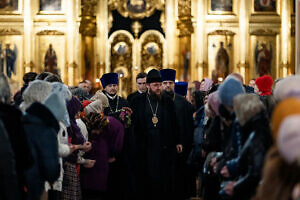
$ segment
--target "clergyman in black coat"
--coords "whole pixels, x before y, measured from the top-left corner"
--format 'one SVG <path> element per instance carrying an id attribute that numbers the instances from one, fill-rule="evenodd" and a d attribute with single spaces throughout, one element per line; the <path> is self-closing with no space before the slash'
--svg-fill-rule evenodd
<path id="1" fill-rule="evenodd" d="M 174 180 L 176 150 L 179 146 L 183 146 L 179 143 L 178 126 L 174 103 L 170 97 L 161 94 L 161 89 L 162 81 L 159 71 L 152 69 L 147 76 L 147 84 L 148 92 L 138 96 L 134 99 L 132 104 L 133 114 L 132 118 L 133 122 L 133 130 L 135 138 L 136 156 L 135 170 L 137 189 L 139 198 L 152 200 L 153 199 L 172 199 L 175 189 Z"/>

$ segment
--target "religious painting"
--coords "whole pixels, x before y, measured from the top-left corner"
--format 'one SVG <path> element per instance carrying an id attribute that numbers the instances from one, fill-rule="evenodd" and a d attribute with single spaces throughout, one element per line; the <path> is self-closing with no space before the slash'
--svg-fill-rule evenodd
<path id="1" fill-rule="evenodd" d="M 21 12 L 21 8 L 20 8 L 22 3 L 21 0 L 0 0 L 0 14 L 20 14 Z"/>
<path id="2" fill-rule="evenodd" d="M 264 13 L 268 14 L 269 13 L 273 13 L 271 12 L 275 13 L 277 10 L 277 1 L 275 0 L 254 0 L 254 3 L 253 8 L 255 13 L 257 13 L 257 12 L 262 14 Z"/>
<path id="3" fill-rule="evenodd" d="M 8 42 L 4 43 L 0 43 L 0 73 L 2 73 L 6 74 L 8 78 L 11 78 L 12 74 L 16 75 L 16 66 L 17 52 L 17 48 L 16 44 L 12 44 Z"/>
<path id="4" fill-rule="evenodd" d="M 209 34 L 208 39 L 208 76 L 211 77 L 214 75 L 215 79 L 221 78 L 224 80 L 225 77 L 233 71 L 234 71 L 234 53 L 233 49 L 234 45 L 234 33 L 229 31 L 217 32 L 212 33 Z"/>
<path id="5" fill-rule="evenodd" d="M 52 44 L 49 44 L 49 48 L 47 50 L 45 54 L 44 61 L 44 63 L 45 71 L 50 72 L 56 74 L 58 74 L 57 65 L 57 59 L 56 52 L 53 47 Z"/>
<path id="6" fill-rule="evenodd" d="M 263 42 L 257 42 L 255 47 L 255 51 L 254 56 L 255 54 L 255 63 L 256 73 L 260 75 L 258 76 L 268 75 L 266 74 L 271 74 L 271 65 L 273 54 L 273 48 L 271 43 L 266 42 L 262 41 Z"/>
<path id="7" fill-rule="evenodd" d="M 65 66 L 66 62 L 66 56 L 65 58 L 66 52 L 66 41 L 65 36 L 62 32 L 57 32 L 55 36 L 53 32 L 52 34 L 54 35 L 49 35 L 46 31 L 42 31 L 42 32 L 37 33 L 37 38 L 35 46 L 36 46 L 36 54 L 37 65 L 37 69 L 36 67 L 37 73 L 42 73 L 40 72 L 47 71 L 52 73 L 59 74 L 62 78 L 63 81 L 66 75 L 67 77 L 67 70 Z"/>
<path id="8" fill-rule="evenodd" d="M 209 13 L 212 14 L 232 14 L 234 10 L 234 4 L 233 0 L 209 0 Z"/>
<path id="9" fill-rule="evenodd" d="M 62 1 L 60 0 L 40 0 L 40 11 L 52 12 L 56 12 L 61 11 L 62 3 Z"/>
<path id="10" fill-rule="evenodd" d="M 143 13 L 146 9 L 146 1 L 144 0 L 127 0 L 126 4 L 126 8 L 127 8 L 129 12 L 136 13 Z"/>
<path id="11" fill-rule="evenodd" d="M 23 51 L 23 36 L 21 35 L 1 35 L 0 38 L 0 73 L 4 73 L 9 79 L 11 81 L 18 82 L 20 85 L 23 81 L 22 79 L 23 75 L 23 60 L 22 62 L 23 56 L 22 57 Z"/>
<path id="12" fill-rule="evenodd" d="M 250 65 L 249 78 L 256 78 L 265 75 L 270 75 L 274 78 L 278 77 L 279 75 L 278 65 L 276 52 L 277 52 L 276 33 L 272 34 L 274 35 L 268 34 L 270 35 L 264 34 L 266 35 L 251 35 L 250 39 L 251 43 L 251 50 L 250 55 L 251 53 Z"/>

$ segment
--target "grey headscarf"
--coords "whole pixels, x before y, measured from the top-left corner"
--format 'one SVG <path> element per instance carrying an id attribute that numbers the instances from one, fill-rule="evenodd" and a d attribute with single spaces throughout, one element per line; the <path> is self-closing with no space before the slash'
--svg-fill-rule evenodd
<path id="1" fill-rule="evenodd" d="M 11 95 L 10 91 L 10 87 L 6 77 L 4 74 L 0 74 L 0 103 L 6 104 L 10 104 L 10 99 Z"/>

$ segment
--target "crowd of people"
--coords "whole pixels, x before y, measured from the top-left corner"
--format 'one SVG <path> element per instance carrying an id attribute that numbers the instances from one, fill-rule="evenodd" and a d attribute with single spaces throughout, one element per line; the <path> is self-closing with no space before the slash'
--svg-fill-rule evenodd
<path id="1" fill-rule="evenodd" d="M 17 93 L 12 95 L 7 77 L 0 73 L 0 200 L 92 200 L 139 199 L 151 200 L 158 199 L 172 199 L 185 200 L 194 197 L 205 200 L 300 200 L 300 75 L 295 75 L 273 81 L 272 76 L 266 75 L 250 81 L 250 85 L 244 85 L 243 77 L 237 73 L 229 74 L 223 82 L 215 82 L 208 78 L 195 82 L 190 86 L 185 82 L 175 82 L 176 71 L 172 69 L 152 70 L 147 73 L 139 73 L 136 78 L 137 91 L 125 98 L 118 95 L 119 77 L 117 73 L 106 73 L 100 78 L 103 89 L 93 92 L 92 81 L 84 80 L 75 87 L 70 87 L 64 84 L 59 76 L 48 72 L 37 74 L 33 72 L 26 73 L 23 78 L 24 84 Z"/>

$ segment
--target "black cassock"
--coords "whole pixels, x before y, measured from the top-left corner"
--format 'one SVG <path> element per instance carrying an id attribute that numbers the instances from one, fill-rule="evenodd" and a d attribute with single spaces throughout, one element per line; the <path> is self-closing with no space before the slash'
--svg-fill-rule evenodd
<path id="1" fill-rule="evenodd" d="M 108 186 L 107 195 L 107 199 L 133 199 L 133 194 L 135 190 L 135 186 L 133 178 L 132 167 L 133 158 L 132 154 L 132 142 L 133 144 L 132 137 L 132 133 L 130 128 L 125 128 L 124 132 L 123 147 L 121 153 L 117 154 L 110 152 L 111 156 L 116 158 L 116 162 L 110 163 L 109 168 Z M 123 98 L 117 95 L 114 99 L 108 98 L 109 102 L 109 107 L 104 109 L 104 114 L 110 116 L 114 117 L 122 123 L 119 116 L 120 112 L 123 107 L 128 107 L 128 102 Z"/>
<path id="2" fill-rule="evenodd" d="M 175 199 L 186 199 L 192 196 L 195 181 L 191 174 L 191 170 L 186 163 L 189 154 L 192 148 L 194 127 L 193 122 L 193 109 L 191 104 L 181 95 L 175 94 L 175 99 L 174 99 L 176 114 L 178 121 L 180 129 L 180 142 L 183 146 L 183 153 L 177 154 L 176 159 L 176 195 Z"/>
<path id="3" fill-rule="evenodd" d="M 158 122 L 155 128 L 152 121 L 153 113 L 156 110 L 157 100 L 146 94 L 142 94 L 133 99 L 132 107 L 133 109 L 133 131 L 135 138 L 136 156 L 135 171 L 138 196 L 141 199 L 169 199 L 174 195 L 175 187 L 175 168 L 176 148 L 176 144 L 179 144 L 178 125 L 176 116 L 174 103 L 171 98 L 162 95 L 162 99 L 159 102 L 157 112 Z M 148 96 L 152 107 L 152 111 L 147 97 Z"/>

